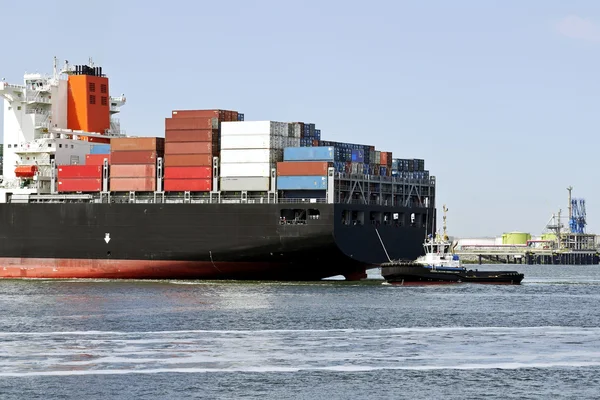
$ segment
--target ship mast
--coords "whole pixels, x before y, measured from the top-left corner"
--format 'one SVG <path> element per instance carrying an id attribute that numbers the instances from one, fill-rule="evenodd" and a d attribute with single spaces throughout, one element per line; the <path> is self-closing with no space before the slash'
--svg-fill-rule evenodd
<path id="1" fill-rule="evenodd" d="M 446 221 L 448 208 L 447 209 L 446 205 L 443 205 L 443 240 L 448 240 L 447 229 Z"/>

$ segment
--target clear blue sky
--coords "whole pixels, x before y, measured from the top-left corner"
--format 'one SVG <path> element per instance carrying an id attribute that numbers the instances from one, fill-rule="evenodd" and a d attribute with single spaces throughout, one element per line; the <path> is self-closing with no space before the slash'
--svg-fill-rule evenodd
<path id="1" fill-rule="evenodd" d="M 424 158 L 426 167 L 438 178 L 437 205 L 448 204 L 450 233 L 459 236 L 492 236 L 517 229 L 538 234 L 558 207 L 567 210 L 567 185 L 574 185 L 574 195 L 587 199 L 589 230 L 600 232 L 600 188 L 598 184 L 598 124 L 600 115 L 600 2 L 591 0 L 423 1 L 208 1 L 157 1 L 107 0 L 96 2 L 31 0 L 3 2 L 0 12 L 2 18 L 0 76 L 19 83 L 25 71 L 51 72 L 53 56 L 84 64 L 91 55 L 110 77 L 112 95 L 125 94 L 129 103 L 122 109 L 121 124 L 128 134 L 163 136 L 165 119 L 176 108 L 226 108 L 244 112 L 248 120 L 315 121 L 326 139 L 371 144 L 400 158 Z"/>

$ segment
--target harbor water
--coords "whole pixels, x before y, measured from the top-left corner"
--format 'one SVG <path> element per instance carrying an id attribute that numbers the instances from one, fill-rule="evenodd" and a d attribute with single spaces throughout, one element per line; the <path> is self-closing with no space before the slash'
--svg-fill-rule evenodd
<path id="1" fill-rule="evenodd" d="M 373 269 L 369 280 L 360 282 L 328 281 L 309 283 L 169 281 L 0 280 L 0 391 L 2 399 L 107 398 L 141 399 L 160 398 L 189 399 L 203 398 L 312 399 L 400 398 L 415 399 L 530 399 L 597 399 L 600 375 L 600 266 L 497 265 L 472 267 L 482 269 L 514 269 L 526 274 L 522 286 L 462 284 L 445 286 L 403 287 L 384 285 Z"/>

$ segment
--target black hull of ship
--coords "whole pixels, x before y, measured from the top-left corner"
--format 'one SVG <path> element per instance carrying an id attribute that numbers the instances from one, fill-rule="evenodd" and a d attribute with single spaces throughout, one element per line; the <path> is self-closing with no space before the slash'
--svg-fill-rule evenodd
<path id="1" fill-rule="evenodd" d="M 413 259 L 422 254 L 422 242 L 426 228 L 399 223 L 380 223 L 346 224 L 342 219 L 342 211 L 358 210 L 368 215 L 372 212 L 397 212 L 407 216 L 416 211 L 410 208 L 330 204 L 231 204 L 49 203 L 13 204 L 0 204 L 0 278 L 95 278 L 118 279 L 231 279 L 254 280 L 317 280 L 342 274 L 349 280 L 365 278 L 367 269 L 392 259 Z M 303 221 L 281 220 L 292 209 L 307 209 L 309 216 Z"/>
<path id="2" fill-rule="evenodd" d="M 389 283 L 396 285 L 415 285 L 465 283 L 496 284 L 520 284 L 524 277 L 524 275 L 515 271 L 486 271 L 470 270 L 462 272 L 442 271 L 438 271 L 420 266 L 383 266 L 381 270 L 382 277 Z"/>

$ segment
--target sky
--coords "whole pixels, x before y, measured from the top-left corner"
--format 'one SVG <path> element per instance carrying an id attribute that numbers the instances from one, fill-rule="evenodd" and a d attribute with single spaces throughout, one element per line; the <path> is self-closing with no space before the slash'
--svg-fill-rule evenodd
<path id="1" fill-rule="evenodd" d="M 567 213 L 567 186 L 573 186 L 573 197 L 586 199 L 588 232 L 600 233 L 599 142 L 597 138 L 600 98 L 600 2 L 592 0 L 537 0 L 321 1 L 231 0 L 227 2 L 108 0 L 97 2 L 31 0 L 24 2 L 1 1 L 0 14 L 1 22 L 0 77 L 12 83 L 21 83 L 25 72 L 51 73 L 53 56 L 74 64 L 85 64 L 91 56 L 109 77 L 111 95 L 125 94 L 127 101 L 120 114 L 121 126 L 129 135 L 164 136 L 164 120 L 173 109 L 232 109 L 245 113 L 246 120 L 313 121 L 322 132 L 323 139 L 375 145 L 379 151 L 392 151 L 395 158 L 421 158 L 437 183 L 437 209 L 447 204 L 449 234 L 460 237 L 498 236 L 511 230 L 541 234 L 554 212 Z"/>

